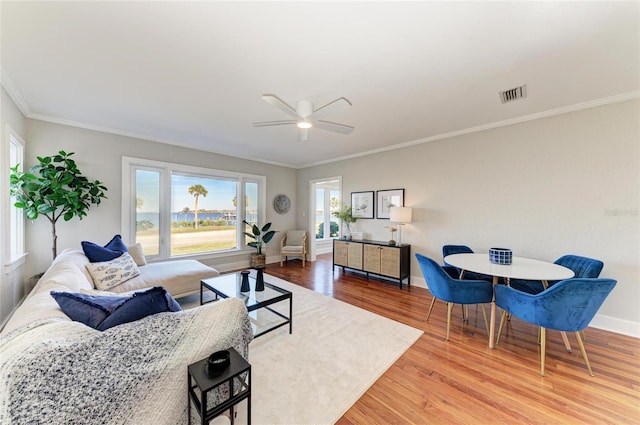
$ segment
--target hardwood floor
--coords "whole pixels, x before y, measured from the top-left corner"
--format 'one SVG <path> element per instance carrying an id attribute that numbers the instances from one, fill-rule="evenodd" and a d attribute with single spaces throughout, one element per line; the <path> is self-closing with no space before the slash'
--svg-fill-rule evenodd
<path id="1" fill-rule="evenodd" d="M 303 269 L 299 260 L 290 260 L 288 265 L 268 264 L 266 272 L 270 274 L 424 331 L 418 341 L 347 411 L 337 424 L 425 424 L 429 423 L 494 424 L 640 424 L 640 339 L 591 328 L 586 330 L 586 348 L 595 376 L 590 377 L 575 339 L 568 335 L 574 349 L 570 354 L 565 350 L 559 332 L 547 331 L 546 378 L 539 375 L 539 356 L 536 327 L 513 317 L 495 350 L 490 350 L 480 308 L 471 305 L 469 322 L 463 322 L 460 307 L 454 308 L 450 340 L 446 342 L 446 303 L 436 302 L 430 321 L 424 320 L 432 297 L 427 289 L 418 287 L 399 289 L 398 285 L 336 268 L 333 273 L 331 254 L 324 254 Z"/>

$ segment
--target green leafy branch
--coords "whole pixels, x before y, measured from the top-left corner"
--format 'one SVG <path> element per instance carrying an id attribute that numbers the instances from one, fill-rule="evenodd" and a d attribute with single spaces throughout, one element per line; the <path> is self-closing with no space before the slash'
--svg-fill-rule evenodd
<path id="1" fill-rule="evenodd" d="M 243 219 L 243 223 L 251 227 L 251 232 L 244 232 L 244 235 L 254 240 L 246 245 L 253 247 L 257 249 L 257 254 L 262 254 L 262 248 L 263 244 L 268 244 L 272 239 L 275 236 L 276 232 L 270 229 L 272 224 L 267 222 L 261 229 L 255 224 L 250 223 Z"/>
<path id="2" fill-rule="evenodd" d="M 46 217 L 52 225 L 53 250 L 53 258 L 57 257 L 57 245 L 56 222 L 61 218 L 68 221 L 75 217 L 82 219 L 87 215 L 87 211 L 92 204 L 99 205 L 105 196 L 106 187 L 98 180 L 90 181 L 82 175 L 74 160 L 70 158 L 74 153 L 60 150 L 57 155 L 45 157 L 37 157 L 39 164 L 33 167 L 27 172 L 18 171 L 19 164 L 11 168 L 10 181 L 10 193 L 15 199 L 15 206 L 24 210 L 27 217 L 33 221 L 41 215 Z"/>

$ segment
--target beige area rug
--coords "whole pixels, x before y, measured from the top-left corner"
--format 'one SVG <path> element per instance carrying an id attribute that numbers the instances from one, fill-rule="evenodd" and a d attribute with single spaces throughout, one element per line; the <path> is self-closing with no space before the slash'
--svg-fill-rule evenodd
<path id="1" fill-rule="evenodd" d="M 252 423 L 258 424 L 334 424 L 389 367 L 424 333 L 419 330 L 271 276 L 265 275 L 265 281 L 293 292 L 293 334 L 288 333 L 287 325 L 251 341 L 248 359 L 252 366 Z M 251 312 L 252 321 L 271 321 L 277 316 L 261 309 L 258 313 Z M 236 423 L 246 423 L 246 404 L 242 403 L 237 411 Z M 276 310 L 288 315 L 288 302 L 276 304 Z M 190 306 L 181 299 L 185 307 Z"/>

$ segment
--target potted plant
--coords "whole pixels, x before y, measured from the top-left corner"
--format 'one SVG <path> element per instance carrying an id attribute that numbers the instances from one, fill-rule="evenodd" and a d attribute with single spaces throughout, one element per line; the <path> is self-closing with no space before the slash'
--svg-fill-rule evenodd
<path id="1" fill-rule="evenodd" d="M 272 224 L 270 222 L 265 224 L 261 229 L 256 224 L 250 223 L 243 219 L 243 223 L 251 227 L 251 232 L 244 232 L 244 235 L 254 240 L 246 245 L 256 248 L 256 253 L 251 255 L 250 266 L 254 267 L 266 264 L 266 255 L 262 253 L 262 246 L 269 243 L 274 236 L 276 232 L 272 230 L 269 230 Z"/>
<path id="2" fill-rule="evenodd" d="M 356 222 L 357 218 L 353 217 L 352 212 L 352 207 L 344 205 L 337 211 L 331 213 L 340 220 L 343 225 L 344 231 L 343 238 L 347 239 L 351 239 L 351 224 Z"/>
<path id="3" fill-rule="evenodd" d="M 92 204 L 99 205 L 102 199 L 106 197 L 104 193 L 107 189 L 99 180 L 91 181 L 81 174 L 74 161 L 70 158 L 74 153 L 60 150 L 57 155 L 45 157 L 37 157 L 39 164 L 33 167 L 27 173 L 18 171 L 19 164 L 11 168 L 10 181 L 10 193 L 15 199 L 15 207 L 24 209 L 27 217 L 33 221 L 41 215 L 45 216 L 50 222 L 52 226 L 52 248 L 53 260 L 57 255 L 57 242 L 56 223 L 61 218 L 68 221 L 75 217 L 81 219 L 87 215 L 87 211 Z"/>

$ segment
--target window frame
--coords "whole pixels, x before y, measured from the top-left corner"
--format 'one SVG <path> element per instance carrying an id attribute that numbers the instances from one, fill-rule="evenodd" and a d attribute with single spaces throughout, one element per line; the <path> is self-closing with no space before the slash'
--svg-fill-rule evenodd
<path id="1" fill-rule="evenodd" d="M 317 191 L 323 190 L 323 209 L 324 207 L 323 216 L 324 214 L 323 223 L 324 228 L 323 231 L 323 238 L 315 238 L 315 241 L 320 242 L 325 241 L 329 241 L 340 238 L 341 230 L 341 224 L 340 220 L 336 219 L 338 226 L 338 232 L 337 236 L 330 236 L 331 225 L 331 221 L 333 217 L 331 209 L 331 192 L 333 191 L 338 193 L 338 199 L 340 199 L 342 195 L 341 190 L 337 187 L 316 187 L 316 193 L 314 193 L 314 197 L 316 197 Z M 317 202 L 316 204 L 316 211 L 317 209 Z"/>
<path id="2" fill-rule="evenodd" d="M 7 197 L 3 201 L 4 208 L 2 210 L 3 222 L 3 244 L 2 249 L 3 261 L 5 268 L 5 272 L 9 273 L 24 263 L 27 255 L 26 246 L 25 219 L 23 210 L 14 206 L 14 200 L 9 196 L 10 184 L 9 180 L 10 168 L 16 164 L 20 164 L 23 171 L 24 169 L 24 155 L 26 143 L 18 133 L 10 126 L 6 124 L 2 147 L 2 156 L 4 159 L 1 166 L 3 175 L 7 178 L 2 179 L 4 183 L 2 189 Z M 14 159 L 12 153 L 12 146 L 15 146 L 17 150 L 17 158 Z"/>
<path id="3" fill-rule="evenodd" d="M 124 240 L 133 243 L 136 233 L 136 182 L 135 173 L 137 169 L 146 169 L 160 172 L 160 185 L 159 204 L 160 208 L 159 225 L 159 254 L 146 256 L 150 261 L 188 258 L 201 259 L 216 258 L 254 252 L 253 248 L 246 246 L 242 221 L 246 213 L 245 203 L 238 201 L 245 199 L 246 182 L 256 183 L 258 187 L 258 217 L 259 225 L 266 223 L 266 176 L 257 175 L 188 165 L 123 156 L 122 161 L 122 192 L 121 233 Z M 236 181 L 237 185 L 236 240 L 236 248 L 222 251 L 179 255 L 171 256 L 170 249 L 171 231 L 170 224 L 171 204 L 171 174 L 184 174 L 203 177 Z"/>

